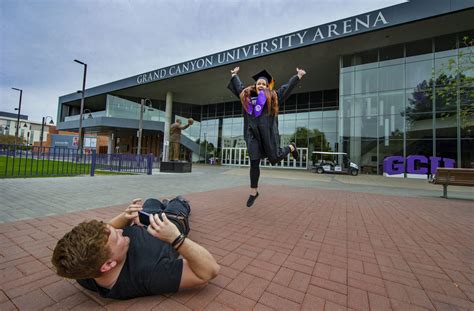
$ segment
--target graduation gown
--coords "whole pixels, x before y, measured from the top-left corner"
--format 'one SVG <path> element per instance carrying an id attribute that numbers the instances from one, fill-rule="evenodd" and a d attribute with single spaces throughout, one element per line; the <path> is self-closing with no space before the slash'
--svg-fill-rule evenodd
<path id="1" fill-rule="evenodd" d="M 278 116 L 271 115 L 268 111 L 267 103 L 263 109 L 262 114 L 258 117 L 248 114 L 244 109 L 244 138 L 246 142 L 250 160 L 257 160 L 267 158 L 272 165 L 277 164 L 291 152 L 288 146 L 284 148 L 280 148 L 280 138 L 278 126 Z M 282 85 L 278 90 L 276 90 L 279 103 L 283 102 L 288 98 L 292 91 L 299 81 L 299 77 L 296 75 L 291 77 L 287 84 Z M 240 94 L 244 87 L 238 75 L 232 77 L 227 87 L 235 95 L 240 99 Z"/>

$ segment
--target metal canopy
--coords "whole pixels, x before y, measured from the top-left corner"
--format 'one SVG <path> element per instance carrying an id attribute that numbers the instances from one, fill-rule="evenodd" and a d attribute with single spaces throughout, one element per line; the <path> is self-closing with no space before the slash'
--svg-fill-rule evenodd
<path id="1" fill-rule="evenodd" d="M 165 101 L 167 91 L 173 92 L 173 101 L 198 105 L 204 105 L 237 100 L 226 87 L 230 79 L 230 70 L 236 66 L 241 66 L 239 74 L 244 84 L 252 84 L 251 76 L 264 67 L 276 78 L 276 88 L 285 82 L 296 72 L 295 67 L 306 69 L 307 74 L 293 93 L 307 92 L 328 89 L 337 89 L 339 85 L 339 56 L 345 55 L 382 47 L 448 34 L 472 28 L 472 20 L 474 20 L 474 10 L 471 9 L 399 26 L 378 30 L 323 43 L 261 57 L 237 63 L 222 66 L 133 87 L 109 92 L 113 95 L 140 98 L 149 98 Z M 98 110 L 105 109 L 105 95 L 86 98 L 86 107 L 95 106 Z M 66 104 L 77 107 L 81 101 L 77 100 Z"/>

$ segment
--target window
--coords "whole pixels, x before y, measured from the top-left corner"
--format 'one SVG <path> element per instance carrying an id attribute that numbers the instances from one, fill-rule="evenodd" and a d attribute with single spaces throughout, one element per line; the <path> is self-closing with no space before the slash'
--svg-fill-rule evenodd
<path id="1" fill-rule="evenodd" d="M 310 102 L 309 97 L 309 93 L 302 93 L 297 95 L 297 110 L 300 111 L 307 111 L 309 108 Z"/>
<path id="2" fill-rule="evenodd" d="M 378 61 L 378 54 L 377 50 L 369 50 L 371 51 L 367 51 L 360 53 L 356 54 L 353 59 L 354 65 L 360 65 L 365 64 L 374 63 Z"/>
<path id="3" fill-rule="evenodd" d="M 466 168 L 474 168 L 474 139 L 462 139 L 461 142 L 461 167 Z"/>
<path id="4" fill-rule="evenodd" d="M 233 102 L 228 102 L 224 104 L 224 108 L 225 114 L 226 116 L 230 116 L 233 115 Z"/>
<path id="5" fill-rule="evenodd" d="M 355 92 L 356 94 L 363 93 L 367 93 L 376 92 L 378 88 L 377 77 L 377 73 L 378 69 L 367 69 L 369 70 L 364 70 L 356 71 L 355 76 Z"/>
<path id="6" fill-rule="evenodd" d="M 310 110 L 321 110 L 322 108 L 323 96 L 323 92 L 321 91 L 317 91 L 319 92 L 311 92 L 310 95 Z"/>
<path id="7" fill-rule="evenodd" d="M 431 58 L 432 48 L 432 40 L 430 39 L 425 39 L 427 40 L 423 40 L 412 42 L 406 43 L 405 47 L 407 60 L 419 60 L 429 58 Z M 418 56 L 420 55 L 424 55 L 424 57 L 415 57 L 413 56 Z"/>
<path id="8" fill-rule="evenodd" d="M 390 64 L 403 62 L 404 52 L 404 48 L 403 44 L 399 44 L 401 45 L 397 45 L 386 47 L 384 47 L 379 50 L 380 64 L 380 66 L 388 65 Z"/>
<path id="9" fill-rule="evenodd" d="M 436 139 L 443 138 L 451 138 L 456 141 L 457 133 L 457 112 L 445 112 L 443 113 L 436 113 L 435 125 L 436 131 Z"/>
<path id="10" fill-rule="evenodd" d="M 405 114 L 410 114 L 426 112 L 431 112 L 433 109 L 433 92 L 431 88 L 424 90 L 417 90 L 413 91 L 409 90 L 407 92 L 407 98 L 406 105 Z"/>
<path id="11" fill-rule="evenodd" d="M 426 88 L 433 77 L 433 60 L 428 60 L 424 61 L 414 62 L 406 65 L 406 87 L 409 88 L 419 87 Z"/>
<path id="12" fill-rule="evenodd" d="M 349 95 L 354 93 L 354 87 L 355 73 L 353 72 L 345 72 L 347 73 L 342 73 L 340 77 L 340 86 L 341 94 L 344 95 Z"/>
<path id="13" fill-rule="evenodd" d="M 394 114 L 401 115 L 405 112 L 405 91 L 391 91 L 387 92 L 379 93 L 379 110 L 378 115 L 392 115 Z"/>
<path id="14" fill-rule="evenodd" d="M 435 52 L 439 52 L 451 50 L 455 50 L 457 48 L 456 41 L 456 36 L 455 34 L 451 34 L 449 35 L 441 36 L 435 38 Z"/>
<path id="15" fill-rule="evenodd" d="M 218 103 L 216 106 L 216 116 L 223 116 L 224 114 L 224 110 L 225 104 L 223 103 Z"/>
<path id="16" fill-rule="evenodd" d="M 432 113 L 420 113 L 418 114 L 414 114 L 406 115 L 406 135 L 407 139 L 428 139 L 433 140 L 433 132 Z"/>
<path id="17" fill-rule="evenodd" d="M 217 105 L 215 104 L 211 104 L 209 105 L 208 106 L 209 111 L 208 114 L 209 112 L 209 117 L 211 118 L 216 116 L 216 111 Z"/>
<path id="18" fill-rule="evenodd" d="M 296 110 L 297 102 L 297 96 L 293 94 L 285 101 L 284 106 L 284 110 L 287 111 L 294 111 Z"/>

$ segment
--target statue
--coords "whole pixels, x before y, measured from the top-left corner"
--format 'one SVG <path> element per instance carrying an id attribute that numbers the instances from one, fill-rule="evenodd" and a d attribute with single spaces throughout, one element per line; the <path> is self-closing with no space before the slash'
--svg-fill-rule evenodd
<path id="1" fill-rule="evenodd" d="M 181 131 L 187 128 L 193 124 L 194 122 L 195 121 L 191 118 L 188 119 L 188 124 L 186 125 L 182 125 L 182 123 L 180 119 L 176 119 L 175 123 L 173 123 L 170 127 L 170 145 L 169 154 L 170 152 L 169 160 L 172 161 L 179 161 L 180 157 L 180 149 Z"/>

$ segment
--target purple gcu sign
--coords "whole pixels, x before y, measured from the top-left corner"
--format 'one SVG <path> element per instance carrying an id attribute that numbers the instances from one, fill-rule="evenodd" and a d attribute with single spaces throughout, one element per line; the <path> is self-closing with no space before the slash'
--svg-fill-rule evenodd
<path id="1" fill-rule="evenodd" d="M 455 167 L 455 160 L 447 158 L 435 157 L 429 157 L 429 161 L 426 156 L 418 155 L 409 155 L 406 160 L 406 172 L 412 174 L 428 174 L 428 168 L 430 168 L 430 174 L 436 174 L 436 169 L 441 166 L 440 164 L 442 161 L 445 165 L 441 167 L 451 168 Z M 385 174 L 392 175 L 401 174 L 405 173 L 405 160 L 403 156 L 391 156 L 384 159 L 383 164 L 383 168 Z"/>

